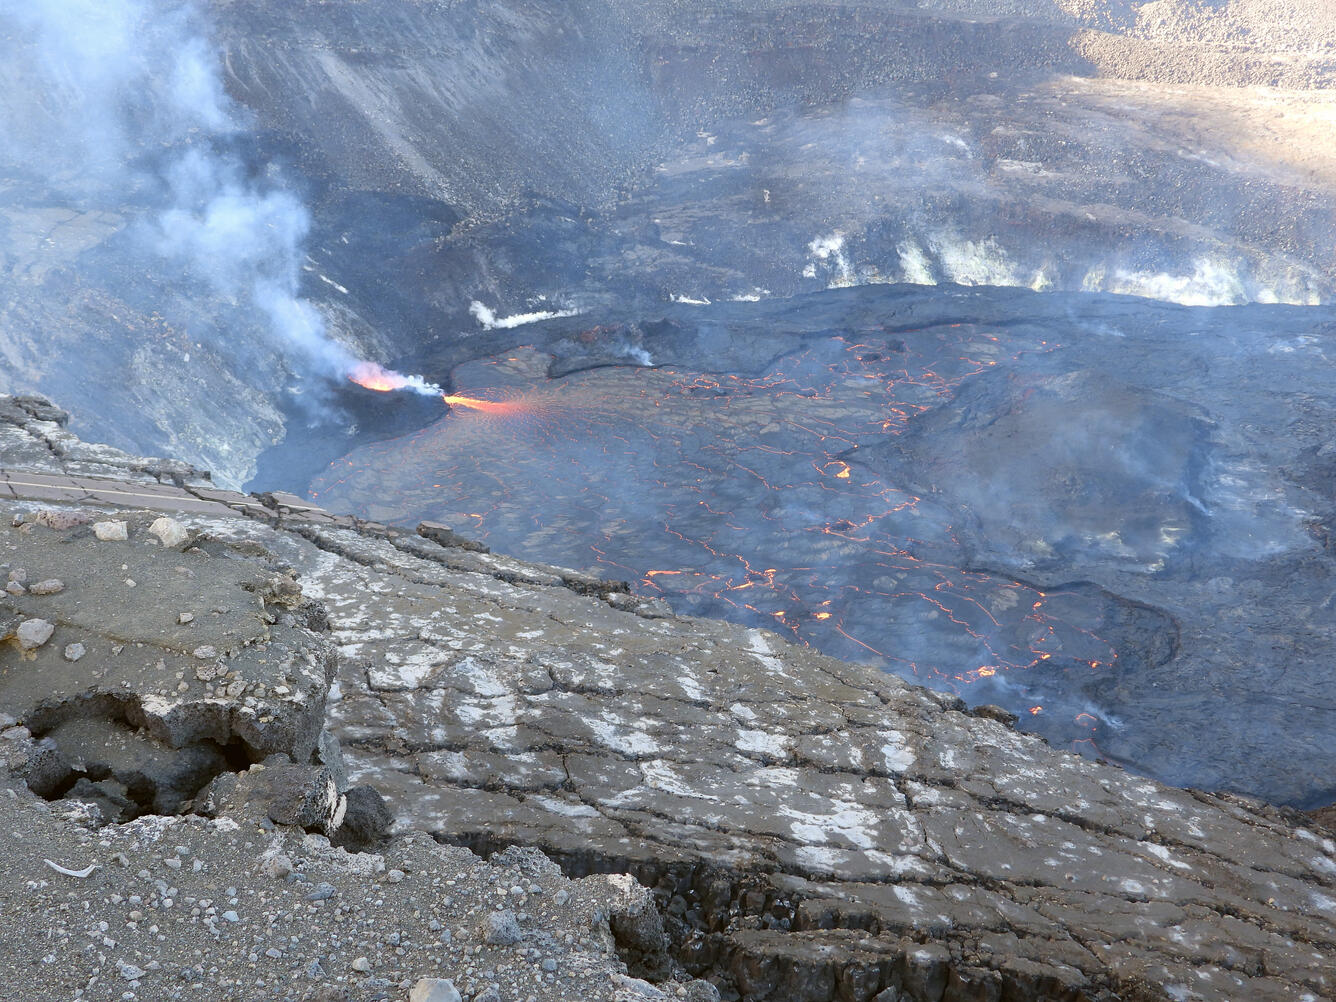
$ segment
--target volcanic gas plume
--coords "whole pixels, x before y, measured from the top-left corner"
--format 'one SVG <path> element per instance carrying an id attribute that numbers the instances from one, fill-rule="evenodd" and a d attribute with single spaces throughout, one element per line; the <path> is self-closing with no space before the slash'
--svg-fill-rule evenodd
<path id="1" fill-rule="evenodd" d="M 437 386 L 416 375 L 408 375 L 387 369 L 372 361 L 360 361 L 352 366 L 347 377 L 351 381 L 365 388 L 380 392 L 388 392 L 403 389 L 426 395 L 441 395 L 443 391 Z"/>

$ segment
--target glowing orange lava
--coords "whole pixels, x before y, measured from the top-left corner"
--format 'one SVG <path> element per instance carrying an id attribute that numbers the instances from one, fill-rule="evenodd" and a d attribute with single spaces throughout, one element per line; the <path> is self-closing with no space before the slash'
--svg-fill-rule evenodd
<path id="1" fill-rule="evenodd" d="M 442 395 L 442 399 L 448 404 L 497 415 L 505 415 L 519 413 L 523 408 L 518 402 L 501 402 L 459 395 Z"/>
<path id="2" fill-rule="evenodd" d="M 349 380 L 365 388 L 380 392 L 408 389 L 422 393 L 438 393 L 440 388 L 416 375 L 407 375 L 388 369 L 372 361 L 362 361 L 354 364 L 346 376 Z"/>
<path id="3" fill-rule="evenodd" d="M 390 374 L 382 371 L 369 369 L 355 372 L 349 376 L 350 380 L 365 388 L 380 392 L 389 392 L 399 388 Z"/>

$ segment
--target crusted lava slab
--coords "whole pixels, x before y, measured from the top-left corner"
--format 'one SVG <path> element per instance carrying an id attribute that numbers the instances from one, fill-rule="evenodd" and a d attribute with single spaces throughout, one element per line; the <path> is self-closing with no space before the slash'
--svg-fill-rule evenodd
<path id="1" fill-rule="evenodd" d="M 1176 790 L 1055 749 L 944 696 L 786 644 L 773 634 L 708 621 L 646 618 L 562 589 L 517 585 L 446 571 L 427 555 L 333 529 L 318 539 L 326 556 L 312 562 L 308 585 L 319 593 L 348 660 L 333 718 L 359 775 L 375 778 L 408 827 L 425 827 L 442 839 L 481 848 L 513 843 L 540 845 L 574 874 L 624 869 L 660 891 L 679 962 L 692 972 L 711 972 L 750 999 L 869 998 L 891 987 L 909 998 L 1127 998 L 1137 985 L 1187 986 L 1200 998 L 1319 999 L 1335 984 L 1330 949 L 1336 937 L 1336 842 L 1295 815 L 1239 798 Z M 367 590 L 387 596 L 369 605 Z"/>

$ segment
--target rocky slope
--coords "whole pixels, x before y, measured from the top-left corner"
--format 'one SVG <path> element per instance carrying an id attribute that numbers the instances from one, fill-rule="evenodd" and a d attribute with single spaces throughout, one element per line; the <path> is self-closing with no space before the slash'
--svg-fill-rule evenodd
<path id="1" fill-rule="evenodd" d="M 732 998 L 795 999 L 1324 999 L 1336 985 L 1336 841 L 1311 820 L 1239 798 L 1176 790 L 1056 751 L 982 710 L 724 623 L 675 618 L 613 584 L 493 555 L 429 525 L 420 534 L 331 516 L 282 495 L 258 500 L 213 489 L 197 475 L 78 443 L 61 430 L 62 414 L 38 400 L 0 401 L 0 560 L 11 583 L 0 605 L 7 779 L 4 830 L 40 833 L 0 849 L 18 880 L 0 890 L 10 984 L 30 969 L 51 995 L 167 997 L 205 983 L 214 997 L 405 997 L 417 977 L 448 977 L 472 999 L 527 998 L 711 997 L 712 988 L 670 979 L 704 975 Z M 150 784 L 122 762 L 91 763 L 110 728 L 137 757 L 191 762 Z M 530 853 L 483 862 L 437 842 L 484 852 L 522 844 L 561 863 L 564 879 Z M 379 849 L 374 800 L 383 794 L 398 836 Z M 170 793 L 187 814 L 171 821 L 142 816 Z M 374 856 L 331 850 L 329 837 L 377 851 Z M 660 982 L 655 989 L 617 972 L 614 948 L 633 974 Z M 577 879 L 598 874 L 631 874 L 635 881 Z"/>
<path id="2" fill-rule="evenodd" d="M 386 842 L 391 815 L 371 788 L 351 785 L 324 711 L 338 659 L 321 608 L 303 599 L 290 571 L 254 543 L 224 541 L 233 509 L 195 495 L 214 495 L 203 475 L 183 464 L 134 459 L 104 447 L 86 446 L 60 430 L 67 416 L 39 400 L 0 398 L 0 457 L 6 538 L 0 549 L 0 787 L 0 862 L 8 879 L 0 900 L 0 998 L 402 999 L 437 1002 L 460 999 L 662 999 L 663 993 L 625 974 L 612 928 L 638 929 L 656 916 L 649 893 L 625 877 L 609 876 L 571 882 L 538 851 L 514 849 L 485 862 L 465 849 L 443 847 L 422 832 Z M 178 516 L 212 514 L 214 532 L 153 512 L 105 511 L 105 502 L 158 505 Z M 714 989 L 685 979 L 668 987 L 668 997 L 714 1000 Z"/>

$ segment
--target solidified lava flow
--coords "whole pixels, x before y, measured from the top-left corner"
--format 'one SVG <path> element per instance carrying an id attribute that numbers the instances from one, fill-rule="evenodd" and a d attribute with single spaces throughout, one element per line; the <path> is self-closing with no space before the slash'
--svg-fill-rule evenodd
<path id="1" fill-rule="evenodd" d="M 1065 743 L 1089 737 L 1088 707 L 1078 698 L 1053 694 L 1053 672 L 1101 672 L 1125 655 L 1111 636 L 1124 612 L 1088 585 L 1042 590 L 997 574 L 961 569 L 952 513 L 931 498 L 895 485 L 860 461 L 860 450 L 900 435 L 912 418 L 941 402 L 966 378 L 1014 360 L 987 329 L 955 324 L 915 341 L 914 348 L 876 328 L 810 339 L 755 377 L 664 368 L 601 367 L 551 381 L 544 374 L 548 358 L 530 349 L 460 368 L 449 413 L 416 434 L 359 448 L 333 465 L 310 491 L 324 505 L 402 524 L 425 518 L 444 522 L 502 552 L 632 580 L 643 594 L 663 595 L 677 611 L 764 626 L 837 656 L 868 662 L 938 688 L 969 689 L 975 703 L 1004 692 L 1008 704 L 1051 720 Z M 1037 340 L 1027 351 L 1046 353 L 1052 346 Z"/>

